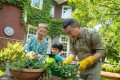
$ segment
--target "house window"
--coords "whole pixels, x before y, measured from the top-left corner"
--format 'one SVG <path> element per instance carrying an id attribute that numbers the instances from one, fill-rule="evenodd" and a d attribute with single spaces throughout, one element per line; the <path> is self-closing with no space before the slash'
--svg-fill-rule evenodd
<path id="1" fill-rule="evenodd" d="M 50 12 L 50 14 L 53 18 L 54 16 L 54 6 L 52 6 Z"/>
<path id="2" fill-rule="evenodd" d="M 62 13 L 61 18 L 65 18 L 64 19 L 72 17 L 71 16 L 72 8 L 69 6 L 62 6 Z"/>
<path id="3" fill-rule="evenodd" d="M 37 32 L 36 28 L 31 25 L 28 25 L 28 30 L 27 37 L 27 41 L 29 37 L 35 35 L 36 35 L 36 30 Z"/>
<path id="4" fill-rule="evenodd" d="M 37 8 L 38 9 L 42 9 L 43 1 L 44 0 L 32 0 L 31 2 L 31 6 Z"/>
<path id="5" fill-rule="evenodd" d="M 60 42 L 63 46 L 63 50 L 61 54 L 62 57 L 65 58 L 68 56 L 69 52 L 69 40 L 68 36 L 61 36 L 60 38 Z"/>

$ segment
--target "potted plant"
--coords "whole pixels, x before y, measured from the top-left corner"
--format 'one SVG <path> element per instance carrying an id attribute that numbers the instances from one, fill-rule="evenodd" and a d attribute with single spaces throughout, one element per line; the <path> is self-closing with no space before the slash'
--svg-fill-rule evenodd
<path id="1" fill-rule="evenodd" d="M 11 75 L 8 68 L 9 64 L 9 62 L 13 62 L 19 59 L 25 58 L 26 56 L 24 52 L 23 51 L 22 44 L 19 42 L 15 42 L 14 44 L 12 43 L 8 43 L 7 47 L 5 48 L 0 51 L 0 69 L 5 72 L 5 68 L 6 70 L 6 74 L 7 76 L 11 76 Z"/>
<path id="2" fill-rule="evenodd" d="M 24 53 L 23 49 L 23 45 L 21 43 L 17 42 L 13 44 L 12 43 L 8 43 L 8 46 L 2 50 L 1 51 L 2 54 L 0 54 L 0 61 L 5 62 L 9 62 L 10 64 L 9 63 L 9 67 L 8 71 L 9 69 L 11 73 L 14 78 L 14 80 L 36 80 L 42 75 L 43 71 L 43 66 L 44 66 L 42 62 L 36 57 L 32 59 L 29 59 L 25 53 Z"/>
<path id="3" fill-rule="evenodd" d="M 44 68 L 44 64 L 36 58 L 32 59 L 31 59 L 25 58 L 27 59 L 23 59 L 16 61 L 18 62 L 12 62 L 10 65 L 10 71 L 13 76 L 15 80 L 37 80 L 42 76 Z"/>
<path id="4" fill-rule="evenodd" d="M 77 77 L 77 71 L 75 65 L 69 64 L 58 63 L 54 62 L 53 64 L 52 62 L 49 66 L 50 70 L 51 70 L 51 74 L 55 76 L 61 77 L 62 79 L 63 80 L 70 79 L 68 78 L 72 79 L 76 79 Z"/>
<path id="5" fill-rule="evenodd" d="M 76 75 L 77 73 L 75 68 L 74 65 L 68 65 L 60 63 L 50 63 L 52 64 L 43 63 L 43 62 L 46 57 L 46 55 L 42 56 L 42 55 L 35 54 L 32 51 L 32 55 L 34 54 L 34 56 L 33 57 L 29 56 L 24 53 L 22 44 L 21 44 L 18 42 L 17 42 L 14 44 L 9 43 L 6 49 L 5 47 L 1 52 L 3 53 L 1 54 L 0 55 L 0 61 L 7 62 L 5 61 L 9 61 L 10 63 L 10 64 L 9 68 L 11 73 L 14 78 L 14 80 L 36 80 L 40 77 L 43 76 L 43 72 L 44 73 L 48 75 L 53 72 L 55 72 L 59 74 L 59 77 L 61 77 L 66 80 L 66 78 L 72 78 L 76 77 Z M 28 59 L 31 58 L 33 59 Z M 76 73 L 73 73 L 74 72 Z"/>
<path id="6" fill-rule="evenodd" d="M 25 58 L 26 56 L 23 50 L 23 47 L 21 43 L 19 42 L 17 42 L 13 44 L 12 43 L 8 43 L 7 47 L 1 50 L 0 53 L 0 61 L 3 62 L 10 61 L 8 62 L 13 62 L 19 59 Z"/>

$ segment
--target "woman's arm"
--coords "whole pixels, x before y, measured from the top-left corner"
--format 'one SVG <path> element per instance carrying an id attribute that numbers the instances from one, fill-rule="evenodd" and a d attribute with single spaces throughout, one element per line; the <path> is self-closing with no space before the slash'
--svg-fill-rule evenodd
<path id="1" fill-rule="evenodd" d="M 32 43 L 32 37 L 30 37 L 26 42 L 24 46 L 24 51 L 27 53 L 31 52 L 30 51 L 30 47 Z"/>

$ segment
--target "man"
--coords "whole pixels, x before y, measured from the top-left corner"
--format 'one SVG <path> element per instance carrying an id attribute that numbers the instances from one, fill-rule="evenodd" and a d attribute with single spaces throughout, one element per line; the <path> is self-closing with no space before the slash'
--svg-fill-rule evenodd
<path id="1" fill-rule="evenodd" d="M 88 28 L 84 28 L 80 27 L 80 26 L 76 20 L 71 18 L 69 18 L 65 20 L 63 24 L 63 27 L 66 33 L 70 38 L 70 53 L 71 53 L 66 59 L 63 63 L 66 64 L 68 64 L 72 62 L 77 55 L 79 62 L 77 65 L 78 65 L 78 70 L 80 70 L 80 78 L 82 78 L 84 80 L 100 80 L 101 63 L 102 63 L 101 59 L 104 57 L 105 53 L 102 42 L 102 40 L 98 32 L 94 29 Z"/>

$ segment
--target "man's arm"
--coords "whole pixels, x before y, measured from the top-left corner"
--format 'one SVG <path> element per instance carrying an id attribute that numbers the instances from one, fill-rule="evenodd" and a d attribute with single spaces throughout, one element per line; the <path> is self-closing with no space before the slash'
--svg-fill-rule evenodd
<path id="1" fill-rule="evenodd" d="M 69 56 L 73 58 L 73 61 L 76 57 L 76 53 L 72 51 L 71 51 Z"/>
<path id="2" fill-rule="evenodd" d="M 79 66 L 78 69 L 81 70 L 85 70 L 88 65 L 92 65 L 102 58 L 105 54 L 105 52 L 103 46 L 102 40 L 98 32 L 94 30 L 91 34 L 91 42 L 93 46 L 92 47 L 95 51 L 94 55 L 92 55 L 79 62 Z"/>
<path id="3" fill-rule="evenodd" d="M 93 49 L 97 51 L 96 52 L 93 56 L 93 57 L 95 61 L 95 62 L 99 60 L 100 59 L 105 56 L 105 51 L 103 47 L 103 44 L 102 39 L 99 33 L 95 30 L 92 35 L 91 38 L 92 36 L 92 41 Z"/>
<path id="4" fill-rule="evenodd" d="M 70 39 L 70 54 L 63 62 L 63 63 L 68 64 L 72 62 L 76 57 L 76 52 L 75 48 L 74 44 L 75 46 L 74 41 L 73 39 Z"/>
<path id="5" fill-rule="evenodd" d="M 93 57 L 95 62 L 96 62 L 100 59 L 106 55 L 103 54 L 98 52 L 94 54 Z"/>
<path id="6" fill-rule="evenodd" d="M 68 64 L 72 62 L 76 57 L 76 56 L 75 52 L 73 52 L 71 51 L 69 56 L 63 61 L 64 64 Z"/>

